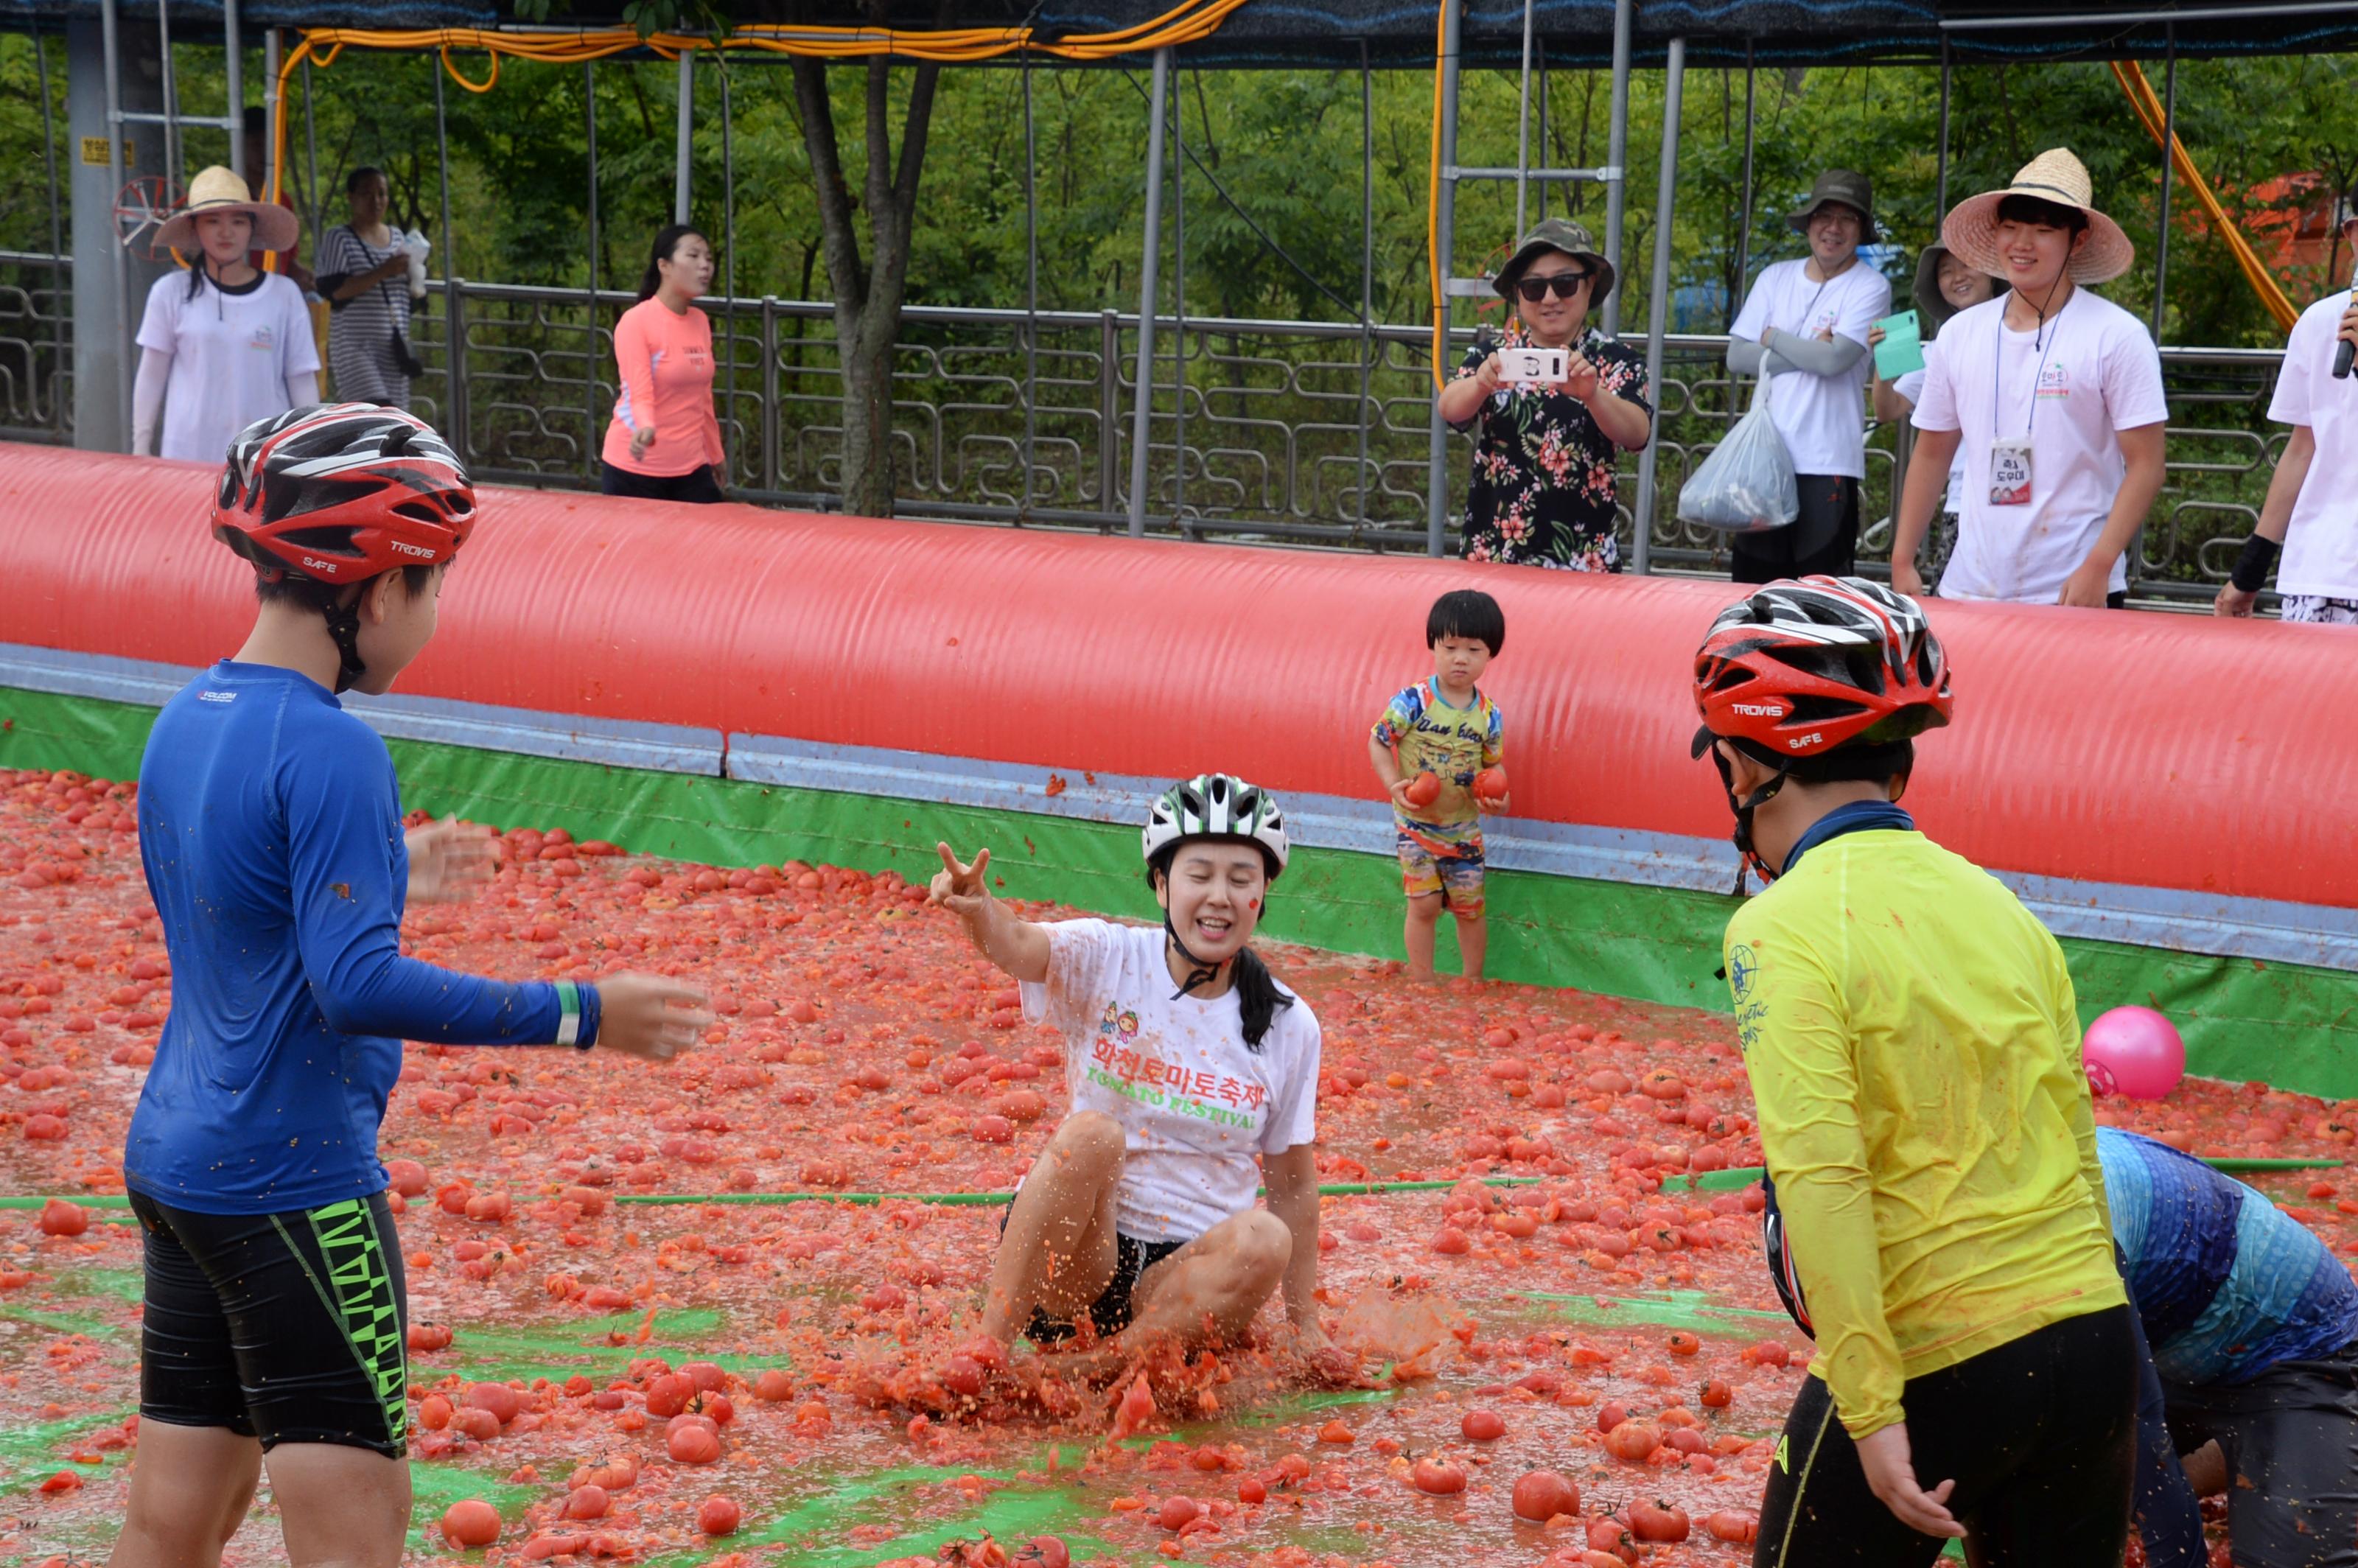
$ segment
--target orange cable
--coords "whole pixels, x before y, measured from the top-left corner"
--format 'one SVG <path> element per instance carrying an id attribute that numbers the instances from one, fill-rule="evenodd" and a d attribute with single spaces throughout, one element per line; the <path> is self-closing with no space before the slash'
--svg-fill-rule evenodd
<path id="1" fill-rule="evenodd" d="M 2173 130 L 2168 134 L 2168 153 L 2178 173 L 2195 196 L 2227 244 L 2237 265 L 2262 303 L 2283 330 L 2291 329 L 2300 314 L 2233 221 Z M 2113 62 L 2112 69 L 2142 124 L 2158 146 L 2165 139 L 2166 123 L 2163 110 L 2149 82 L 2136 62 Z"/>

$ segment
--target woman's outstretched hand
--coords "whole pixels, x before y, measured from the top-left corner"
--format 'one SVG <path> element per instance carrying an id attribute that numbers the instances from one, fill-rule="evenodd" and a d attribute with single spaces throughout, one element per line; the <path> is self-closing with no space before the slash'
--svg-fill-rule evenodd
<path id="1" fill-rule="evenodd" d="M 991 852 L 986 848 L 979 850 L 971 865 L 960 862 L 946 843 L 936 843 L 944 869 L 934 875 L 929 887 L 929 901 L 963 917 L 971 917 L 980 913 L 992 898 L 985 876 Z"/>

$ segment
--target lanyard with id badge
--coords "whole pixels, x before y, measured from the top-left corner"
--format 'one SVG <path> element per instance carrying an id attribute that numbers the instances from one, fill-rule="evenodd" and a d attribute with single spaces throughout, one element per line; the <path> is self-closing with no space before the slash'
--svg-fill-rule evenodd
<path id="1" fill-rule="evenodd" d="M 1996 431 L 1997 421 L 2002 416 L 2000 373 L 2006 337 L 2002 315 L 1993 361 L 1993 439 L 1990 459 L 1988 504 L 1998 507 L 2028 505 L 2031 502 L 2034 472 L 2032 432 L 2045 366 L 2056 338 L 2049 335 L 2042 349 L 2034 375 L 2023 436 L 2012 439 Z"/>

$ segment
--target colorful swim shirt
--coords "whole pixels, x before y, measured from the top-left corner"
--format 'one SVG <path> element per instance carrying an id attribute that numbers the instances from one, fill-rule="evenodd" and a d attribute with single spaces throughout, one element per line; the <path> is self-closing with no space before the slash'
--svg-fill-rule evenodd
<path id="1" fill-rule="evenodd" d="M 1434 802 L 1412 813 L 1395 805 L 1395 818 L 1400 833 L 1438 859 L 1481 859 L 1483 849 L 1480 817 L 1471 789 L 1476 773 L 1503 761 L 1503 722 L 1500 709 L 1476 687 L 1470 707 L 1453 707 L 1439 693 L 1436 682 L 1430 677 L 1395 695 L 1372 730 L 1377 743 L 1396 750 L 1401 773 L 1409 778 L 1431 771 L 1444 784 Z"/>

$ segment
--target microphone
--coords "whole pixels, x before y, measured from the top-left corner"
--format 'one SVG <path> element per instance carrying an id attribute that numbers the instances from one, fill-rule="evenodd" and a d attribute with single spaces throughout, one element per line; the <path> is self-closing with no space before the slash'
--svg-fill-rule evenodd
<path id="1" fill-rule="evenodd" d="M 2339 341 L 2331 370 L 2331 376 L 2337 380 L 2347 380 L 2352 374 L 2354 352 L 2358 352 L 2358 346 L 2346 337 Z M 2354 275 L 2350 297 L 2352 303 L 2358 304 L 2358 275 Z"/>

